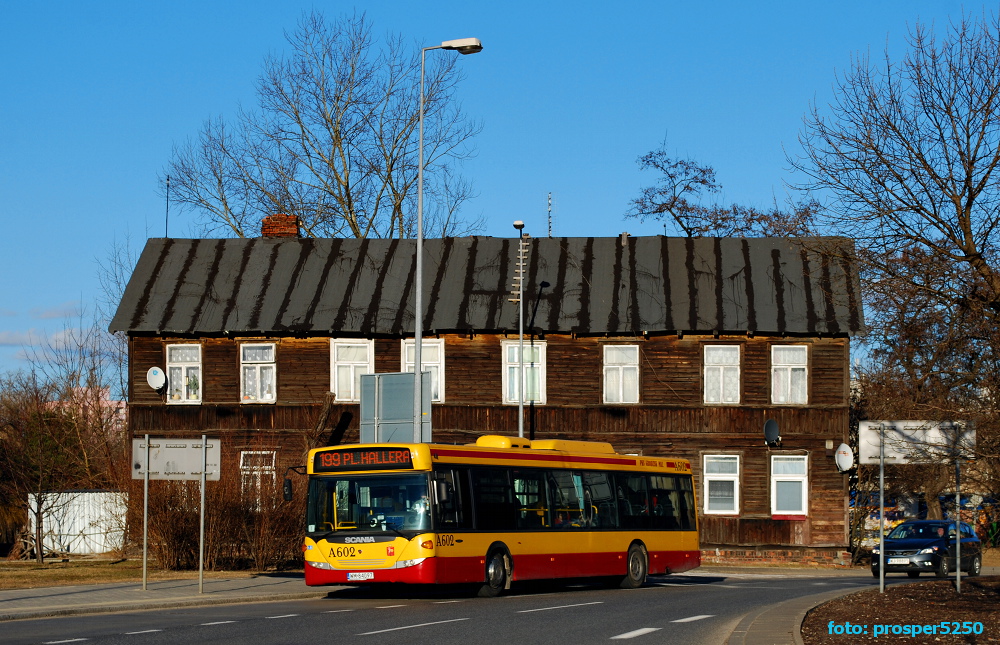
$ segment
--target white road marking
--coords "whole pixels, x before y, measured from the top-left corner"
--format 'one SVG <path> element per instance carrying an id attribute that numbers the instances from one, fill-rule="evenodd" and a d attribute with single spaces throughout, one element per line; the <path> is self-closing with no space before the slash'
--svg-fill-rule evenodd
<path id="1" fill-rule="evenodd" d="M 350 612 L 354 610 L 352 609 L 342 609 L 338 610 L 330 610 L 322 612 L 323 613 L 337 613 Z"/>
<path id="2" fill-rule="evenodd" d="M 456 619 L 419 624 L 374 631 L 358 634 L 359 636 L 364 635 L 372 635 L 401 630 L 436 625 L 469 620 L 469 618 L 459 618 Z"/>
<path id="3" fill-rule="evenodd" d="M 636 630 L 611 637 L 612 640 L 619 639 L 630 639 L 660 630 L 662 628 L 642 628 Z"/>
<path id="4" fill-rule="evenodd" d="M 218 621 L 214 622 L 202 623 L 201 626 L 208 626 L 225 624 L 229 624 L 237 622 L 238 621 L 229 620 L 225 620 L 227 621 Z"/>
<path id="5" fill-rule="evenodd" d="M 447 601 L 435 601 L 431 604 L 445 604 L 456 603 L 465 602 L 462 600 L 449 600 Z"/>
<path id="6" fill-rule="evenodd" d="M 56 645 L 60 644 L 65 643 L 79 642 L 89 640 L 85 638 L 74 638 L 76 639 L 71 639 L 55 641 L 51 641 L 43 643 L 43 645 Z"/>
<path id="7" fill-rule="evenodd" d="M 540 608 L 525 610 L 518 611 L 517 613 L 528 613 L 532 612 L 552 610 L 557 609 L 569 608 L 593 605 L 599 604 L 603 604 L 603 601 L 596 601 L 598 602 L 593 602 L 569 605 L 549 607 Z"/>
<path id="8" fill-rule="evenodd" d="M 407 605 L 403 604 L 397 604 L 399 605 L 381 606 L 375 608 L 380 609 L 384 609 L 395 608 L 404 607 Z"/>
<path id="9" fill-rule="evenodd" d="M 149 629 L 151 630 L 146 630 L 130 632 L 126 632 L 125 635 L 133 635 L 149 633 L 161 632 L 163 630 L 157 629 Z"/>
<path id="10" fill-rule="evenodd" d="M 270 619 L 278 619 L 292 617 L 296 617 L 300 615 L 298 614 L 286 614 L 288 615 L 269 616 L 265 618 Z"/>
<path id="11" fill-rule="evenodd" d="M 715 616 L 713 615 L 697 615 L 672 621 L 670 622 L 677 623 L 682 623 L 691 622 L 708 618 Z"/>

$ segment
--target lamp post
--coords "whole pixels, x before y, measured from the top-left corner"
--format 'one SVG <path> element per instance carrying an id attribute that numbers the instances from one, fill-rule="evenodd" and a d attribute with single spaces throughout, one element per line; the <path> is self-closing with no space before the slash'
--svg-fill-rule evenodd
<path id="1" fill-rule="evenodd" d="M 422 441 L 422 330 L 423 322 L 422 281 L 423 263 L 422 258 L 423 236 L 422 222 L 424 157 L 423 153 L 425 57 L 427 51 L 437 49 L 454 50 L 464 55 L 477 53 L 483 50 L 481 42 L 477 37 L 443 41 L 439 46 L 426 47 L 421 49 L 420 81 L 418 152 L 417 236 L 416 253 L 415 299 L 414 304 L 415 313 L 414 358 L 414 413 L 413 426 L 414 442 L 418 443 Z"/>
<path id="2" fill-rule="evenodd" d="M 523 284 L 525 260 L 524 222 L 519 220 L 513 223 L 514 228 L 518 231 L 519 241 L 518 259 L 515 271 L 515 278 L 517 282 L 517 291 L 516 296 L 519 312 L 519 355 L 518 410 L 518 434 L 519 438 L 524 438 L 524 418 L 523 414 L 524 404 L 524 391 L 526 381 L 524 371 L 523 349 L 524 329 Z"/>

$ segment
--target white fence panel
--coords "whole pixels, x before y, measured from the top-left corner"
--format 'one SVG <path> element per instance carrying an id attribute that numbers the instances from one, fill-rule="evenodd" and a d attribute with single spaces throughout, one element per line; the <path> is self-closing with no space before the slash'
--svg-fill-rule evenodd
<path id="1" fill-rule="evenodd" d="M 122 549 L 124 542 L 124 532 L 127 503 L 127 494 L 122 492 L 94 491 L 68 491 L 45 494 L 44 506 L 50 509 L 42 518 L 43 536 L 43 547 L 47 551 L 81 554 L 98 554 Z M 34 515 L 29 512 L 30 528 L 34 535 Z M 36 496 L 32 494 L 29 498 L 30 508 L 35 508 Z"/>

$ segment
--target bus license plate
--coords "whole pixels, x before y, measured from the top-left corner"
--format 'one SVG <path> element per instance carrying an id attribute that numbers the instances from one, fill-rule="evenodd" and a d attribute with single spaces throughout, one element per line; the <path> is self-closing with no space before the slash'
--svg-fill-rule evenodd
<path id="1" fill-rule="evenodd" d="M 357 581 L 370 580 L 374 579 L 374 572 L 349 572 L 346 578 L 350 581 Z"/>
<path id="2" fill-rule="evenodd" d="M 888 558 L 888 565 L 905 565 L 909 564 L 909 558 Z"/>

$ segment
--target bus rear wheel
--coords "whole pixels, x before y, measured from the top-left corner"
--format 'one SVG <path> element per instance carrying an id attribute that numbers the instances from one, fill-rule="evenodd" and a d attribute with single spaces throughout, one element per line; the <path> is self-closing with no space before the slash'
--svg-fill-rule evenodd
<path id="1" fill-rule="evenodd" d="M 625 576 L 621 580 L 619 584 L 620 588 L 631 589 L 639 588 L 645 581 L 648 570 L 647 550 L 640 544 L 634 544 L 629 547 L 627 555 L 627 571 Z"/>
<path id="2" fill-rule="evenodd" d="M 509 556 L 503 549 L 495 548 L 488 555 L 486 559 L 485 582 L 478 591 L 479 597 L 496 597 L 500 595 L 509 587 L 510 569 L 510 561 Z"/>

